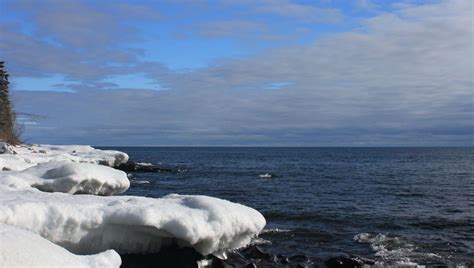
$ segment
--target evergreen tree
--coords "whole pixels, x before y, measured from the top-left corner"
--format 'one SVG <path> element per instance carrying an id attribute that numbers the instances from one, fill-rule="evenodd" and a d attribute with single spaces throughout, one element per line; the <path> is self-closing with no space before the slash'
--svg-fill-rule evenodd
<path id="1" fill-rule="evenodd" d="M 0 140 L 15 144 L 19 143 L 19 139 L 15 130 L 14 115 L 12 111 L 8 87 L 9 83 L 8 79 L 9 75 L 4 68 L 4 62 L 0 60 Z"/>

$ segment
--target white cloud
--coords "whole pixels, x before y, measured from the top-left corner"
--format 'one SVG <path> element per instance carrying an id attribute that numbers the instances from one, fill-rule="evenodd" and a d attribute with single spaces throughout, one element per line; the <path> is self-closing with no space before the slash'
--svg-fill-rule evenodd
<path id="1" fill-rule="evenodd" d="M 134 90 L 100 91 L 96 84 L 76 85 L 77 93 L 35 93 L 17 92 L 23 97 L 20 106 L 29 107 L 27 112 L 46 113 L 50 119 L 29 128 L 33 134 L 35 129 L 60 126 L 62 130 L 36 132 L 36 139 L 43 139 L 56 136 L 97 144 L 113 135 L 112 144 L 206 144 L 335 145 L 358 145 L 361 141 L 365 145 L 472 145 L 473 126 L 473 27 L 465 27 L 472 24 L 472 2 L 467 0 L 453 0 L 429 5 L 399 5 L 393 13 L 383 13 L 364 21 L 361 28 L 350 32 L 332 34 L 309 45 L 277 49 L 246 58 L 221 61 L 191 72 L 173 72 L 157 63 L 133 63 L 131 70 L 145 75 L 169 90 L 164 91 Z M 277 90 L 264 89 L 271 83 L 288 82 L 284 87 Z M 59 71 L 58 67 L 47 65 L 56 58 L 43 59 L 46 70 Z M 91 72 L 103 75 L 111 70 L 94 66 Z M 82 76 L 85 69 L 74 73 Z"/>

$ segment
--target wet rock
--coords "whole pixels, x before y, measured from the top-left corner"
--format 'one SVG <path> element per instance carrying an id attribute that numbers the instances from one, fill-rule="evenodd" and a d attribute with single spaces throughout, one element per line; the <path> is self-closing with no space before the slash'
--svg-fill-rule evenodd
<path id="1" fill-rule="evenodd" d="M 294 255 L 290 257 L 289 256 L 289 261 L 294 262 L 307 262 L 309 261 L 307 257 L 303 255 Z"/>
<path id="2" fill-rule="evenodd" d="M 140 254 L 122 254 L 122 268 L 137 267 L 163 267 L 186 268 L 250 268 L 265 267 L 288 268 L 294 268 L 299 267 L 304 268 L 313 267 L 313 264 L 306 255 L 296 255 L 289 257 L 282 255 L 277 255 L 267 252 L 255 245 L 252 245 L 240 250 L 227 252 L 227 259 L 223 260 L 211 255 L 203 256 L 191 248 L 182 248 L 172 247 L 164 249 L 157 253 L 144 255 Z"/>
<path id="3" fill-rule="evenodd" d="M 282 255 L 276 255 L 265 251 L 261 248 L 255 245 L 252 245 L 233 253 L 228 254 L 228 259 L 224 261 L 227 264 L 231 265 L 231 267 L 283 267 L 312 267 L 313 263 L 311 261 L 307 256 L 301 255 L 297 255 L 289 257 Z"/>
<path id="4" fill-rule="evenodd" d="M 212 267 L 226 267 L 224 268 L 231 267 L 244 267 L 248 265 L 252 262 L 249 258 L 241 254 L 242 253 L 237 251 L 227 252 L 227 259 L 225 260 L 216 259 L 215 262 Z M 214 264 L 217 265 L 218 263 L 218 266 L 214 266 Z"/>
<path id="5" fill-rule="evenodd" d="M 289 264 L 290 262 L 288 257 L 281 255 L 277 255 L 278 262 L 282 264 Z"/>
<path id="6" fill-rule="evenodd" d="M 340 257 L 334 257 L 327 260 L 323 263 L 329 268 L 345 268 L 362 267 L 363 263 L 362 263 L 357 260 L 343 256 L 338 256 Z"/>
<path id="7" fill-rule="evenodd" d="M 234 266 L 227 263 L 223 260 L 222 260 L 215 258 L 216 259 L 206 260 L 206 262 L 200 261 L 198 261 L 198 267 L 201 268 L 228 268 L 239 267 L 243 267 L 241 266 Z"/>
<path id="8" fill-rule="evenodd" d="M 202 260 L 203 256 L 191 248 L 165 248 L 154 254 L 121 254 L 122 262 L 121 268 L 132 268 L 141 267 L 145 268 L 152 267 L 181 267 L 198 268 L 198 262 Z M 200 267 L 206 267 L 205 265 Z"/>
<path id="9" fill-rule="evenodd" d="M 377 264 L 375 262 L 375 261 L 370 259 L 358 256 L 352 256 L 352 260 L 353 259 L 364 265 L 369 265 L 369 266 Z"/>
<path id="10" fill-rule="evenodd" d="M 147 172 L 154 173 L 167 172 L 180 173 L 184 170 L 167 167 L 165 167 L 160 165 L 144 163 L 134 162 L 125 162 L 115 167 L 118 169 L 127 172 Z"/>
<path id="11" fill-rule="evenodd" d="M 278 261 L 277 260 L 276 256 L 270 253 L 264 251 L 260 248 L 257 246 L 252 246 L 247 248 L 242 251 L 242 254 L 248 258 L 252 259 L 256 259 L 263 260 L 269 262 L 275 263 Z"/>

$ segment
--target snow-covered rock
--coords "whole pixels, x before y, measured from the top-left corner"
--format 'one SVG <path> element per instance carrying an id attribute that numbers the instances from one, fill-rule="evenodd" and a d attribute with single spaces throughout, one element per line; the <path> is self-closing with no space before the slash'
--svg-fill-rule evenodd
<path id="1" fill-rule="evenodd" d="M 245 246 L 263 229 L 266 223 L 264 217 L 257 211 L 251 208 L 224 200 L 205 196 L 191 196 L 169 195 L 159 199 L 128 196 L 113 196 L 107 197 L 84 195 L 72 195 L 61 193 L 47 193 L 31 188 L 21 189 L 0 185 L 0 222 L 31 231 L 77 254 L 88 254 L 100 252 L 109 249 L 114 249 L 121 253 L 151 253 L 159 251 L 162 246 L 173 245 L 192 247 L 204 255 L 212 253 L 218 255 L 227 250 Z"/>
<path id="2" fill-rule="evenodd" d="M 107 268 L 120 267 L 121 263 L 121 259 L 117 252 L 113 250 L 108 250 L 104 252 L 93 255 L 86 255 L 82 256 L 73 254 L 61 247 L 49 241 L 34 233 L 4 224 L 0 224 L 0 267 L 73 267 L 77 268 L 82 267 L 102 267 Z"/>
<path id="3" fill-rule="evenodd" d="M 117 166 L 128 161 L 128 155 L 122 152 L 111 150 L 102 150 L 96 149 L 90 146 L 76 145 L 22 145 L 14 146 L 8 145 L 9 147 L 10 153 L 0 154 L 0 170 L 4 169 L 11 170 L 22 170 L 40 163 L 63 161 L 81 163 L 88 163 L 104 165 L 112 167 Z"/>
<path id="4" fill-rule="evenodd" d="M 30 167 L 35 165 L 36 164 L 30 162 L 23 157 L 21 157 L 15 154 L 0 154 L 0 171 L 13 170 L 22 170 Z"/>
<path id="5" fill-rule="evenodd" d="M 0 142 L 0 154 L 12 154 L 14 153 L 13 149 L 11 145 L 5 142 Z"/>
<path id="6" fill-rule="evenodd" d="M 18 188 L 26 188 L 33 187 L 45 192 L 60 192 L 72 194 L 112 195 L 124 192 L 129 188 L 130 183 L 125 172 L 104 166 L 86 163 L 54 162 L 43 163 L 26 169 L 22 171 L 10 171 L 0 172 L 0 184 Z"/>
<path id="7" fill-rule="evenodd" d="M 104 150 L 96 149 L 90 146 L 84 145 L 36 145 L 36 149 L 39 153 L 43 151 L 46 154 L 50 153 L 67 154 L 80 158 L 82 160 L 79 162 L 85 162 L 98 164 L 112 167 L 117 166 L 128 161 L 129 157 L 126 153 L 118 151 L 112 150 Z"/>
<path id="8" fill-rule="evenodd" d="M 120 253 L 155 253 L 165 246 L 190 246 L 204 255 L 211 254 L 222 256 L 225 251 L 247 245 L 253 237 L 259 234 L 266 224 L 264 217 L 257 211 L 251 208 L 224 200 L 205 196 L 190 196 L 170 195 L 160 198 L 153 198 L 126 196 L 115 196 L 105 197 L 96 195 L 111 195 L 124 192 L 128 188 L 130 183 L 125 172 L 110 168 L 125 163 L 128 159 L 128 155 L 119 151 L 98 150 L 88 146 L 27 145 L 13 146 L 4 143 L 0 157 L 0 267 L 40 265 L 46 266 L 115 267 L 120 266 L 120 259 L 115 251 L 106 251 L 112 248 Z M 79 256 L 73 254 L 98 254 L 93 256 Z M 20 238 L 13 243 L 7 242 L 15 237 Z M 71 195 L 81 193 L 90 195 Z"/>

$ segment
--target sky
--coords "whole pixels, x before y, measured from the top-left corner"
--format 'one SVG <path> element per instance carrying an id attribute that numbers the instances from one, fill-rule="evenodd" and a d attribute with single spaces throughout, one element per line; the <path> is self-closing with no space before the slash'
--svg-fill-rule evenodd
<path id="1" fill-rule="evenodd" d="M 474 146 L 474 67 L 473 2 L 469 0 L 401 0 L 389 1 L 367 0 L 214 0 L 111 1 L 47 0 L 0 0 L 0 59 L 5 61 L 10 75 L 12 97 L 16 111 L 40 115 L 34 118 L 20 116 L 26 143 L 87 144 L 109 146 Z"/>

